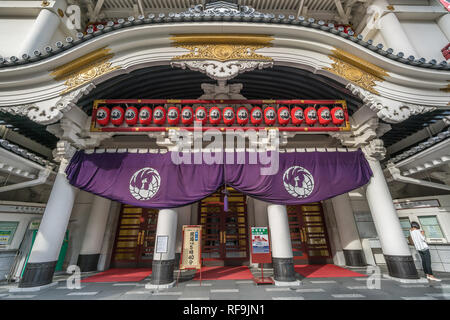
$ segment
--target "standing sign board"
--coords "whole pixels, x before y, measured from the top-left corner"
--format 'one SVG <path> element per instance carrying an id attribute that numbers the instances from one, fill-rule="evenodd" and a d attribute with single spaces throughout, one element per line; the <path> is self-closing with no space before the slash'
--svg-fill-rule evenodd
<path id="1" fill-rule="evenodd" d="M 251 251 L 251 257 L 252 263 L 257 263 L 261 264 L 261 278 L 253 278 L 254 282 L 258 284 L 271 284 L 273 283 L 272 279 L 268 278 L 264 278 L 263 271 L 263 263 L 272 263 L 271 255 L 270 244 L 269 232 L 268 227 L 251 227 L 251 238 L 252 242 Z"/>
<path id="2" fill-rule="evenodd" d="M 200 270 L 200 285 L 201 283 L 201 225 L 184 225 L 182 231 L 182 239 L 181 260 L 179 269 L 178 278 L 181 270 L 186 270 L 193 269 Z"/>
<path id="3" fill-rule="evenodd" d="M 169 252 L 168 251 L 168 240 L 169 236 L 163 236 L 159 235 L 157 236 L 156 245 L 156 253 L 160 253 L 160 254 Z"/>

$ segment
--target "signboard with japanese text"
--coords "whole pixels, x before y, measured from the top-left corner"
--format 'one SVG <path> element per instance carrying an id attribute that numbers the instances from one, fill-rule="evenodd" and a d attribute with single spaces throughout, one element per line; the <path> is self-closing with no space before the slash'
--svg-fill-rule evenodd
<path id="1" fill-rule="evenodd" d="M 201 269 L 201 226 L 197 225 L 184 225 L 183 228 L 183 237 L 181 257 L 180 270 L 189 269 Z"/>
<path id="2" fill-rule="evenodd" d="M 251 235 L 252 247 L 251 245 L 252 250 L 251 254 L 253 263 L 270 263 L 271 261 L 270 244 L 268 227 L 251 227 Z"/>

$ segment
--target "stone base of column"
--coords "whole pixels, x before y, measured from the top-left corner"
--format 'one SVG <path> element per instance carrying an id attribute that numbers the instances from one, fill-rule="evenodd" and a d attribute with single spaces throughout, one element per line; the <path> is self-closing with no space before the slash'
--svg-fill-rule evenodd
<path id="1" fill-rule="evenodd" d="M 398 278 L 409 279 L 420 279 L 412 256 L 402 256 L 384 255 L 386 262 L 388 270 L 390 276 Z"/>
<path id="2" fill-rule="evenodd" d="M 346 266 L 354 266 L 352 267 L 366 266 L 365 258 L 364 257 L 363 250 L 346 250 L 344 249 L 343 251 L 345 259 Z"/>
<path id="3" fill-rule="evenodd" d="M 80 268 L 81 273 L 82 272 L 86 272 L 97 271 L 97 267 L 100 255 L 101 254 L 80 254 L 78 258 L 78 260 L 77 264 Z"/>
<path id="4" fill-rule="evenodd" d="M 274 276 L 274 280 L 280 282 L 294 282 L 297 280 L 296 275 L 294 268 L 294 265 L 293 258 L 278 258 L 272 257 L 273 268 Z"/>
<path id="5" fill-rule="evenodd" d="M 19 288 L 26 288 L 43 286 L 52 283 L 54 273 L 57 261 L 50 261 L 52 262 L 31 263 L 31 262 L 27 263 L 25 270 L 21 279 L 19 283 Z"/>
<path id="6" fill-rule="evenodd" d="M 159 261 L 157 260 L 153 260 L 152 267 L 151 285 L 162 285 L 169 284 L 174 282 L 174 278 L 173 276 L 174 270 L 175 260 L 163 260 Z"/>

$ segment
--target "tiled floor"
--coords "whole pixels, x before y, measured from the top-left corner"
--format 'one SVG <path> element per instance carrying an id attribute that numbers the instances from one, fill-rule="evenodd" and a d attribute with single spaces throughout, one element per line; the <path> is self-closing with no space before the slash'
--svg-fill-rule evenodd
<path id="1" fill-rule="evenodd" d="M 138 282 L 116 283 L 82 283 L 81 289 L 67 289 L 66 284 L 66 276 L 54 277 L 58 285 L 36 292 L 9 293 L 9 289 L 17 284 L 0 284 L 0 300 L 9 300 L 13 299 L 22 300 L 95 300 L 340 300 L 359 300 L 363 299 L 380 300 L 450 300 L 450 273 L 435 273 L 444 281 L 440 282 L 416 283 L 403 283 L 389 279 L 381 278 L 378 283 L 380 287 L 370 288 L 374 286 L 374 281 L 368 282 L 368 277 L 333 278 L 304 278 L 301 285 L 296 287 L 279 287 L 272 285 L 255 285 L 252 281 L 244 280 L 212 280 L 202 281 L 202 286 L 197 280 L 188 280 L 180 281 L 179 285 L 170 289 L 152 290 L 145 288 L 145 284 L 149 282 L 150 277 Z M 365 268 L 357 269 L 352 268 L 353 271 L 365 274 Z"/>

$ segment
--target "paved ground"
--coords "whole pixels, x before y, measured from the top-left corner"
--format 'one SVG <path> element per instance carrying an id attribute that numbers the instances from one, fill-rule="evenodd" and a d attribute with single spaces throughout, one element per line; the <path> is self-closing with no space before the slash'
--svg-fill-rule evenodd
<path id="1" fill-rule="evenodd" d="M 67 289 L 65 275 L 55 277 L 57 285 L 38 292 L 9 293 L 9 289 L 18 285 L 16 284 L 0 284 L 0 300 L 122 300 L 339 300 L 359 300 L 363 299 L 380 300 L 450 300 L 450 273 L 434 273 L 444 281 L 440 282 L 414 283 L 404 283 L 380 277 L 380 289 L 370 289 L 367 285 L 367 277 L 341 278 L 308 278 L 302 279 L 302 284 L 297 287 L 279 287 L 272 285 L 263 285 L 257 286 L 250 280 L 240 280 L 202 281 L 202 287 L 198 281 L 183 279 L 178 286 L 170 289 L 156 291 L 145 288 L 145 284 L 149 282 L 150 277 L 139 282 L 121 283 L 81 283 L 81 289 Z M 366 273 L 366 268 L 358 269 L 352 268 L 351 270 L 361 273 Z M 386 275 L 386 270 L 382 269 L 382 273 Z"/>

